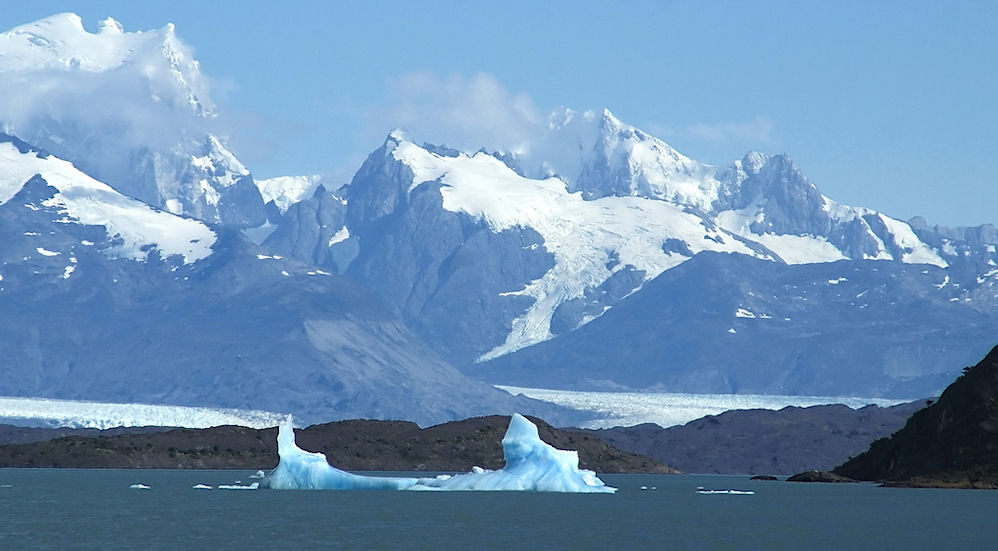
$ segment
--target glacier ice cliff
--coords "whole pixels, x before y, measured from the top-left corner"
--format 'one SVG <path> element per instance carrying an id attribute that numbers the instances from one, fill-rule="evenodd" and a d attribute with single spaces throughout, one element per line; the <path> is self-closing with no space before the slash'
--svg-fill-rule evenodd
<path id="1" fill-rule="evenodd" d="M 278 442 L 279 464 L 265 479 L 262 486 L 273 489 L 393 490 L 506 491 L 530 491 L 586 493 L 614 493 L 616 489 L 607 485 L 592 471 L 580 469 L 577 451 L 557 449 L 540 440 L 537 427 L 523 416 L 514 413 L 502 443 L 506 466 L 496 471 L 475 468 L 469 473 L 431 478 L 417 478 L 366 476 L 349 473 L 330 466 L 324 454 L 305 451 L 296 446 L 290 415 L 279 427 Z"/>

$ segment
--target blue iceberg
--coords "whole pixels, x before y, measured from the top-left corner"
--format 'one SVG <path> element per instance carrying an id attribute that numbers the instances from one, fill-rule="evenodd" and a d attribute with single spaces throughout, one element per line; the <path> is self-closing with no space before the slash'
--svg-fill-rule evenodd
<path id="1" fill-rule="evenodd" d="M 275 489 L 391 490 L 505 491 L 571 492 L 584 493 L 613 493 L 617 489 L 606 485 L 591 471 L 579 468 L 577 451 L 555 449 L 541 440 L 536 426 L 520 414 L 514 414 L 502 442 L 506 464 L 502 469 L 494 471 L 476 468 L 472 472 L 450 476 L 444 475 L 433 478 L 415 478 L 366 476 L 349 473 L 330 466 L 323 454 L 304 451 L 296 445 L 290 417 L 279 427 L 278 441 L 279 465 L 268 474 L 261 486 Z"/>

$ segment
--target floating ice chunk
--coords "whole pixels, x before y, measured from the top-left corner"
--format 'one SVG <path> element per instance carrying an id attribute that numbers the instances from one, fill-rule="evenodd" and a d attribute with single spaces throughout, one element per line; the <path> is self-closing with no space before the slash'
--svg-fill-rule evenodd
<path id="1" fill-rule="evenodd" d="M 192 489 L 209 490 L 213 489 L 212 486 L 200 483 L 193 486 Z"/>
<path id="2" fill-rule="evenodd" d="M 258 482 L 254 482 L 248 485 L 239 484 L 237 480 L 237 484 L 222 485 L 218 485 L 217 488 L 221 490 L 257 490 L 261 484 Z"/>
<path id="3" fill-rule="evenodd" d="M 697 494 L 712 495 L 753 495 L 756 493 L 751 490 L 725 489 L 706 489 L 702 487 L 697 487 Z"/>
<path id="4" fill-rule="evenodd" d="M 279 464 L 264 481 L 264 486 L 275 489 L 345 489 L 488 491 L 523 491 L 613 493 L 616 489 L 605 485 L 594 472 L 578 468 L 578 452 L 557 449 L 543 442 L 539 437 L 537 427 L 519 414 L 514 414 L 502 442 L 506 465 L 500 470 L 491 471 L 475 467 L 472 472 L 448 477 L 412 478 L 364 476 L 345 472 L 329 465 L 324 454 L 302 451 L 295 443 L 290 416 L 279 428 L 278 440 Z"/>
<path id="5" fill-rule="evenodd" d="M 249 476 L 250 479 L 261 479 L 265 478 L 266 474 L 262 470 L 258 470 L 257 472 Z"/>
<path id="6" fill-rule="evenodd" d="M 139 489 L 146 490 L 150 489 L 150 486 L 143 484 L 139 483 L 137 484 L 133 484 L 129 486 L 129 489 Z"/>

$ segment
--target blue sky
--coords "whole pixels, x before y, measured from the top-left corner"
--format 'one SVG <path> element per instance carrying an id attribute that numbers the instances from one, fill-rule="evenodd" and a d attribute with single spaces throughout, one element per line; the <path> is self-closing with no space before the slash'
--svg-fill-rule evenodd
<path id="1" fill-rule="evenodd" d="M 0 30 L 59 12 L 80 13 L 88 29 L 110 14 L 129 31 L 158 28 L 172 21 L 180 38 L 195 49 L 203 71 L 217 82 L 212 91 L 231 146 L 258 177 L 328 172 L 345 181 L 394 126 L 405 126 L 414 139 L 467 147 L 496 146 L 516 135 L 522 113 L 544 113 L 561 105 L 581 110 L 607 107 L 622 120 L 661 138 L 694 159 L 724 166 L 751 150 L 789 154 L 826 195 L 846 204 L 870 207 L 902 219 L 921 214 L 932 223 L 969 226 L 998 220 L 998 26 L 998 2 L 641 2 L 318 2 L 178 1 L 165 2 L 42 1 L 2 7 Z"/>

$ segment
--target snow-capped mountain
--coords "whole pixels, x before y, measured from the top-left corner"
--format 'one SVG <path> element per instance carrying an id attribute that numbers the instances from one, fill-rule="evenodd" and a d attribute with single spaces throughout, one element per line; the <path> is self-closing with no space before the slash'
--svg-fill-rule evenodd
<path id="1" fill-rule="evenodd" d="M 9 136 L 0 136 L 0 284 L 0 350 L 7 368 L 0 372 L 0 395 L 268 410 L 295 414 L 313 422 L 352 417 L 406 418 L 428 423 L 525 408 L 557 417 L 558 412 L 528 399 L 514 397 L 464 376 L 427 348 L 385 306 L 360 285 L 322 269 L 261 251 L 239 232 L 159 210 L 121 194 L 60 159 Z"/>
<path id="2" fill-rule="evenodd" d="M 557 176 L 565 182 L 570 192 L 580 191 L 586 199 L 613 196 L 621 197 L 636 196 L 667 201 L 681 206 L 708 210 L 718 198 L 722 186 L 716 177 L 713 167 L 695 161 L 683 155 L 664 142 L 618 120 L 609 110 L 576 112 L 570 109 L 561 109 L 550 115 L 549 130 L 535 146 L 514 156 L 522 174 L 532 178 Z"/>
<path id="3" fill-rule="evenodd" d="M 917 396 L 932 393 L 964 363 L 980 355 L 998 326 L 998 236 L 992 226 L 948 229 L 839 203 L 825 196 L 787 156 L 751 153 L 723 168 L 698 162 L 605 111 L 553 113 L 545 130 L 512 152 L 465 151 L 414 142 L 401 131 L 392 132 L 344 187 L 310 176 L 256 180 L 212 129 L 216 110 L 200 66 L 169 25 L 153 31 L 126 32 L 111 18 L 89 33 L 75 14 L 61 14 L 0 34 L 0 210 L 0 306 L 6 319 L 0 345 L 15 369 L 0 377 L 0 393 L 110 401 L 121 400 L 289 411 L 318 420 L 351 415 L 435 420 L 537 405 L 503 395 L 458 372 L 517 386 L 654 388 L 670 391 L 751 392 Z"/>
<path id="4" fill-rule="evenodd" d="M 105 234 L 97 241 L 84 240 L 71 244 L 67 251 L 59 247 L 52 250 L 43 246 L 35 247 L 38 254 L 47 257 L 63 257 L 59 260 L 67 263 L 65 277 L 69 277 L 75 269 L 74 251 L 81 247 L 93 247 L 110 257 L 144 261 L 154 252 L 163 259 L 179 257 L 185 265 L 207 257 L 218 236 L 200 221 L 175 216 L 155 209 L 135 199 L 124 196 L 106 185 L 82 173 L 70 163 L 34 149 L 27 144 L 10 136 L 0 134 L 0 206 L 16 199 L 23 201 L 17 207 L 34 211 L 49 211 L 54 217 L 49 222 L 84 225 L 103 228 Z M 24 228 L 24 236 L 39 238 L 34 241 L 48 245 L 50 230 L 45 235 Z"/>
<path id="5" fill-rule="evenodd" d="M 971 243 L 867 209 L 843 205 L 823 196 L 787 156 L 751 153 L 723 170 L 693 161 L 654 137 L 621 122 L 605 109 L 602 113 L 569 113 L 537 149 L 515 154 L 468 153 L 412 142 L 396 131 L 367 159 L 350 184 L 335 197 L 323 190 L 287 209 L 285 220 L 265 245 L 361 280 L 392 305 L 430 345 L 470 373 L 488 373 L 491 381 L 574 386 L 570 368 L 559 378 L 544 377 L 555 369 L 542 361 L 530 368 L 537 375 L 518 380 L 500 376 L 498 368 L 473 366 L 573 332 L 604 315 L 629 295 L 640 301 L 643 286 L 702 253 L 734 253 L 759 260 L 776 272 L 788 265 L 877 260 L 942 269 L 959 293 L 949 299 L 989 316 L 994 314 L 994 243 Z M 892 392 L 909 382 L 873 382 L 854 392 Z M 758 388 L 760 392 L 808 392 L 804 385 Z M 888 304 L 916 300 L 922 291 L 889 298 Z M 643 378 L 644 387 L 673 381 L 662 371 L 662 379 Z M 604 363 L 615 353 L 614 343 L 602 343 Z M 943 283 L 918 279 L 923 291 Z M 698 346 L 714 346 L 708 331 Z M 694 361 L 689 369 L 705 368 Z M 551 160 L 538 160 L 546 151 Z"/>
<path id="6" fill-rule="evenodd" d="M 56 15 L 0 33 L 0 128 L 75 164 L 81 170 L 121 192 L 156 207 L 210 222 L 241 227 L 256 227 L 267 221 L 262 198 L 249 172 L 209 129 L 215 114 L 208 83 L 190 49 L 177 38 L 172 23 L 156 31 L 126 32 L 111 17 L 101 22 L 96 33 L 87 32 L 77 14 Z"/>

